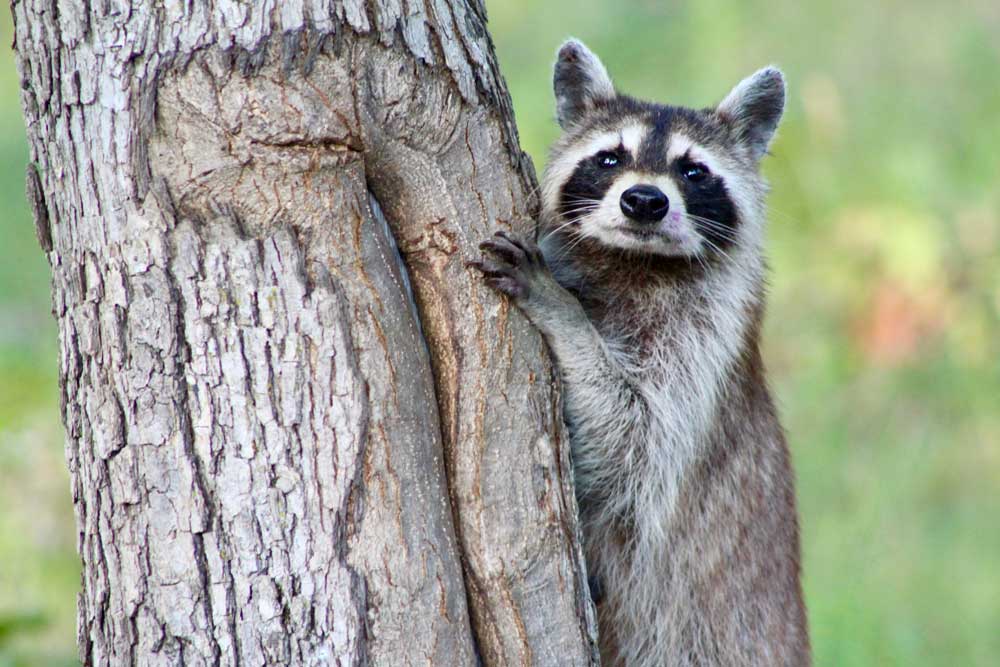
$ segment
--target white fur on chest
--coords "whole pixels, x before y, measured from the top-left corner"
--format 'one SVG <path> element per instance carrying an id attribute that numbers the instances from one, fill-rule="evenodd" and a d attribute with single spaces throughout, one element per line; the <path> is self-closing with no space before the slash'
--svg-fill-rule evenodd
<path id="1" fill-rule="evenodd" d="M 661 334 L 652 346 L 648 357 L 639 361 L 637 383 L 646 397 L 650 410 L 649 440 L 646 452 L 647 472 L 636 479 L 636 521 L 647 539 L 655 541 L 663 540 L 684 477 L 704 450 L 703 446 L 716 418 L 717 410 L 733 366 L 745 343 L 745 335 L 755 293 L 754 283 L 745 271 L 731 269 L 711 276 L 698 289 L 700 305 L 669 303 L 679 295 L 665 295 L 666 304 L 660 310 L 664 317 Z"/>
<path id="2" fill-rule="evenodd" d="M 645 400 L 644 424 L 635 424 L 610 411 L 608 398 L 597 392 L 586 401 L 586 410 L 608 413 L 599 417 L 608 424 L 622 423 L 620 428 L 608 428 L 586 442 L 587 434 L 574 435 L 574 450 L 590 461 L 604 461 L 610 467 L 621 466 L 620 479 L 626 480 L 619 497 L 612 497 L 602 512 L 610 520 L 627 512 L 634 517 L 637 540 L 659 544 L 665 538 L 683 479 L 702 452 L 734 363 L 742 351 L 762 276 L 762 266 L 757 253 L 737 253 L 723 266 L 711 272 L 697 284 L 654 292 L 641 303 L 642 313 L 613 312 L 593 323 L 606 343 L 609 354 Z M 643 318 L 643 328 L 654 333 L 652 339 L 640 340 L 621 323 Z M 606 483 L 607 478 L 599 474 L 592 477 L 594 484 Z"/>

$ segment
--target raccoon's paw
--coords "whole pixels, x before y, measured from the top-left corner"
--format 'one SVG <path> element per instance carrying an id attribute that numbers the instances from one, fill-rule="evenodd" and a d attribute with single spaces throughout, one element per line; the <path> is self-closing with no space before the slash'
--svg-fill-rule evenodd
<path id="1" fill-rule="evenodd" d="M 479 247 L 494 258 L 471 262 L 467 264 L 481 272 L 489 286 L 511 297 L 521 305 L 533 297 L 541 284 L 547 281 L 554 281 L 546 266 L 542 252 L 535 243 L 529 240 L 523 240 L 501 231 L 495 234 L 493 238 L 481 243 Z"/>

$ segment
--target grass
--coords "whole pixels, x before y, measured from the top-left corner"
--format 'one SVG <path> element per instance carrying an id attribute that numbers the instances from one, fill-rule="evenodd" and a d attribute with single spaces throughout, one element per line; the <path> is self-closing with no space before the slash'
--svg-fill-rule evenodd
<path id="1" fill-rule="evenodd" d="M 782 66 L 790 81 L 788 112 L 766 168 L 773 186 L 769 249 L 773 273 L 765 352 L 796 459 L 804 548 L 805 587 L 817 666 L 993 665 L 1000 650 L 1000 325 L 1000 88 L 1000 12 L 992 0 L 975 0 L 955 5 L 924 0 L 879 2 L 701 2 L 697 3 L 495 0 L 489 3 L 492 33 L 513 97 L 523 145 L 541 169 L 547 144 L 555 137 L 549 69 L 556 47 L 568 35 L 580 37 L 600 53 L 620 88 L 641 96 L 699 107 L 717 102 L 740 78 L 768 62 Z M 10 53 L 0 55 L 0 193 L 7 215 L 0 217 L 0 467 L 0 665 L 74 664 L 73 613 L 79 579 L 57 404 L 55 327 L 49 314 L 48 273 L 22 195 L 27 156 Z M 10 18 L 0 19 L 0 41 L 10 44 Z"/>

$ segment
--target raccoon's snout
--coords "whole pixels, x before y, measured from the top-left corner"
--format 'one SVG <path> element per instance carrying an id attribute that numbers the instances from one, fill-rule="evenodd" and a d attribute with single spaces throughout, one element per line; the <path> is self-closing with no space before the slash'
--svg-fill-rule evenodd
<path id="1" fill-rule="evenodd" d="M 646 223 L 658 222 L 664 218 L 669 209 L 669 201 L 666 195 L 657 187 L 643 184 L 631 187 L 621 194 L 620 206 L 623 213 L 630 219 L 637 222 Z"/>

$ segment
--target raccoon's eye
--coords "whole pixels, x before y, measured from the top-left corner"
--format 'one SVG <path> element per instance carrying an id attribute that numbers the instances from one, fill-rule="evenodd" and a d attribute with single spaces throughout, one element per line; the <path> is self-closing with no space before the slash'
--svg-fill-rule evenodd
<path id="1" fill-rule="evenodd" d="M 615 152 L 609 151 L 602 151 L 597 153 L 594 157 L 596 164 L 601 167 L 607 169 L 617 167 L 620 163 L 620 158 Z"/>
<path id="2" fill-rule="evenodd" d="M 681 172 L 684 178 L 691 182 L 697 183 L 705 180 L 709 174 L 707 167 L 698 163 L 688 163 L 681 166 Z"/>

